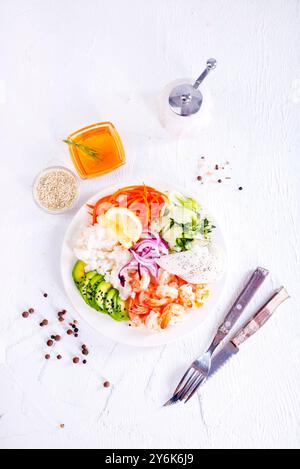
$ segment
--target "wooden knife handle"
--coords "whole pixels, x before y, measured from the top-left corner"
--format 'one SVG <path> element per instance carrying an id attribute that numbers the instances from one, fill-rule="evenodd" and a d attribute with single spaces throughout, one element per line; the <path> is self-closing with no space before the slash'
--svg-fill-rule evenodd
<path id="1" fill-rule="evenodd" d="M 282 288 L 275 293 L 271 298 L 260 310 L 253 318 L 235 337 L 231 342 L 238 347 L 257 332 L 272 316 L 276 310 L 283 302 L 289 298 L 289 295 L 286 289 L 282 287 Z"/>

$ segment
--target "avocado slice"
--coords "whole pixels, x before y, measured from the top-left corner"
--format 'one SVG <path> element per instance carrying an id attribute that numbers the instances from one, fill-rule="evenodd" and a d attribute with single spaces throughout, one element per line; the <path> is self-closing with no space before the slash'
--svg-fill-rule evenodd
<path id="1" fill-rule="evenodd" d="M 118 290 L 114 289 L 111 289 L 108 293 L 106 297 L 105 306 L 105 310 L 108 315 L 113 319 L 116 321 L 120 322 L 124 321 L 129 320 L 128 314 L 125 302 L 121 300 L 119 294 Z"/>
<path id="2" fill-rule="evenodd" d="M 98 286 L 95 293 L 95 303 L 96 309 L 100 311 L 105 312 L 105 302 L 107 293 L 108 293 L 112 286 L 111 284 L 105 281 L 102 281 Z"/>
<path id="3" fill-rule="evenodd" d="M 82 296 L 86 303 L 88 303 L 87 298 L 87 289 L 89 284 L 93 277 L 94 277 L 97 275 L 97 271 L 91 271 L 87 273 L 79 285 L 79 289 Z"/>
<path id="4" fill-rule="evenodd" d="M 86 297 L 87 295 L 87 300 L 88 304 L 92 307 L 94 307 L 94 302 L 96 290 L 98 286 L 104 279 L 104 278 L 102 275 L 98 274 L 91 279 L 87 287 L 87 292 Z"/>
<path id="5" fill-rule="evenodd" d="M 79 286 L 86 274 L 85 273 L 85 269 L 86 265 L 83 261 L 79 260 L 78 260 L 75 265 L 72 272 L 73 279 L 78 289 L 79 289 Z"/>
<path id="6" fill-rule="evenodd" d="M 115 314 L 117 322 L 118 321 L 128 321 L 129 319 L 127 306 L 125 301 L 123 301 L 117 294 L 116 300 L 116 304 L 115 308 L 116 314 Z"/>
<path id="7" fill-rule="evenodd" d="M 106 296 L 105 303 L 105 311 L 109 316 L 113 317 L 115 310 L 116 303 L 115 299 L 118 294 L 118 290 L 111 288 L 108 292 Z"/>

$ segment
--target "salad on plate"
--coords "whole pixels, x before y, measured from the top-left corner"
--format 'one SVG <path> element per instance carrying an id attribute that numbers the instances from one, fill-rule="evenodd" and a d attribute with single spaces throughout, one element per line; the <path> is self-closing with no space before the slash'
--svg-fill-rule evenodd
<path id="1" fill-rule="evenodd" d="M 198 201 L 176 192 L 163 192 L 145 185 L 123 188 L 110 195 L 100 199 L 96 204 L 87 206 L 90 222 L 80 227 L 74 238 L 72 248 L 77 260 L 73 268 L 73 279 L 84 301 L 92 308 L 118 322 L 128 321 L 130 326 L 143 327 L 159 332 L 184 320 L 189 311 L 202 308 L 210 293 L 210 286 L 222 275 L 224 268 L 222 253 L 214 244 L 212 234 L 215 227 L 206 215 Z"/>

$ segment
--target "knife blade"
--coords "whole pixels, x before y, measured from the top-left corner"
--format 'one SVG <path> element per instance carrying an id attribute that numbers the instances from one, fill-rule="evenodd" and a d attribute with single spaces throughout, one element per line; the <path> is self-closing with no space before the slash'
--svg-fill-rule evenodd
<path id="1" fill-rule="evenodd" d="M 233 356 L 238 354 L 240 350 L 239 346 L 251 337 L 262 328 L 271 317 L 280 305 L 290 297 L 286 289 L 283 287 L 276 291 L 264 306 L 254 316 L 235 336 L 213 359 L 209 379 L 219 371 Z"/>

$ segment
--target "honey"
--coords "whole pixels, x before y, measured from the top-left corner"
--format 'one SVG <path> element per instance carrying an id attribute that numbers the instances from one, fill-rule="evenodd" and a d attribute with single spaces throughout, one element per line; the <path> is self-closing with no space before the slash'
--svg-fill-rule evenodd
<path id="1" fill-rule="evenodd" d="M 113 124 L 106 122 L 86 127 L 72 134 L 67 140 L 74 142 L 74 145 L 69 145 L 71 156 L 78 173 L 82 179 L 92 178 L 103 175 L 112 171 L 126 163 L 124 147 L 119 135 Z"/>

